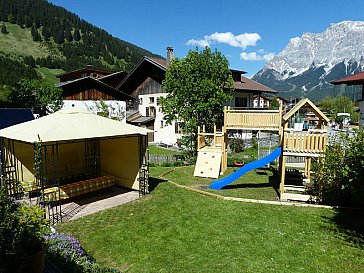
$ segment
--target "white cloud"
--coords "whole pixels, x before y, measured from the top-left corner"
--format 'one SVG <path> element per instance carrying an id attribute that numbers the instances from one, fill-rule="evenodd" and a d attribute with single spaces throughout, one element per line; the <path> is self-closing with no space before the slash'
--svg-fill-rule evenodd
<path id="1" fill-rule="evenodd" d="M 257 42 L 261 39 L 260 35 L 257 33 L 245 33 L 237 35 L 232 34 L 234 33 L 229 32 L 221 33 L 216 32 L 210 35 L 205 35 L 203 39 L 198 40 L 194 39 L 191 39 L 185 44 L 190 45 L 194 45 L 202 47 L 208 46 L 212 43 L 222 43 L 227 44 L 234 47 L 238 47 L 244 49 L 245 49 L 249 46 L 255 46 Z"/>
<path id="2" fill-rule="evenodd" d="M 247 53 L 248 52 L 243 52 L 240 54 L 240 58 L 241 60 L 254 61 L 258 61 L 263 60 L 268 61 L 272 59 L 275 55 L 274 53 L 268 53 L 261 55 L 255 52 L 251 52 Z M 260 50 L 259 52 L 261 52 Z"/>
<path id="3" fill-rule="evenodd" d="M 187 41 L 186 45 L 190 45 L 194 46 L 203 47 L 203 48 L 205 47 L 209 47 L 209 42 L 205 40 L 199 40 L 191 39 Z"/>
<path id="4" fill-rule="evenodd" d="M 261 60 L 263 59 L 262 56 L 258 55 L 256 52 L 252 52 L 246 53 L 248 52 L 242 52 L 240 55 L 240 59 L 245 60 L 252 61 Z"/>
<path id="5" fill-rule="evenodd" d="M 263 55 L 263 57 L 266 61 L 270 61 L 275 55 L 274 53 L 267 53 Z"/>

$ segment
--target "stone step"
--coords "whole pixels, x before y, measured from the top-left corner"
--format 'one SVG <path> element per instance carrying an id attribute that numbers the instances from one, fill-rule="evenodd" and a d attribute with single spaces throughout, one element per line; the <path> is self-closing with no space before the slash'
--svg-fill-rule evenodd
<path id="1" fill-rule="evenodd" d="M 300 201 L 305 202 L 309 201 L 310 197 L 310 195 L 299 194 L 289 193 L 283 193 L 281 196 L 281 201 L 289 201 L 287 200 L 296 201 Z"/>
<path id="2" fill-rule="evenodd" d="M 304 186 L 289 185 L 285 185 L 284 188 L 285 191 L 293 191 L 304 192 L 305 190 Z"/>

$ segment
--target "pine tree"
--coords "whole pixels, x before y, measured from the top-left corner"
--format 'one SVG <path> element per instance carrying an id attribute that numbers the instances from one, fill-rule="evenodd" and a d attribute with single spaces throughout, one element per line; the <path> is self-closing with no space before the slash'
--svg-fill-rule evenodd
<path id="1" fill-rule="evenodd" d="M 67 41 L 72 42 L 73 40 L 73 38 L 70 28 L 67 28 L 65 31 L 65 37 Z"/>
<path id="2" fill-rule="evenodd" d="M 49 41 L 51 36 L 49 31 L 47 27 L 45 25 L 42 30 L 42 34 L 45 41 Z"/>
<path id="3" fill-rule="evenodd" d="M 76 28 L 74 32 L 74 40 L 76 41 L 80 41 L 81 39 L 81 37 L 80 32 L 78 28 Z"/>
<path id="4" fill-rule="evenodd" d="M 9 33 L 5 24 L 3 23 L 1 27 L 1 33 L 6 34 L 8 34 Z"/>

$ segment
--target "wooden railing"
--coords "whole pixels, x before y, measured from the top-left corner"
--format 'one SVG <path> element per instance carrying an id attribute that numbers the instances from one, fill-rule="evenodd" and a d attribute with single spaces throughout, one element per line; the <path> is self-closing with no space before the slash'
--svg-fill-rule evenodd
<path id="1" fill-rule="evenodd" d="M 320 156 L 325 153 L 326 149 L 327 135 L 320 132 L 297 132 L 285 131 L 283 139 L 283 155 L 293 155 L 302 156 L 306 155 L 315 156 Z"/>
<path id="2" fill-rule="evenodd" d="M 216 127 L 214 127 L 214 131 L 213 133 L 209 133 L 205 132 L 205 128 L 204 125 L 202 131 L 201 131 L 199 126 L 198 128 L 198 150 L 206 146 L 217 147 L 223 147 L 224 141 L 224 135 L 222 132 L 218 132 L 216 131 Z"/>
<path id="3" fill-rule="evenodd" d="M 281 127 L 282 118 L 282 114 L 281 110 L 242 110 L 230 109 L 230 107 L 225 107 L 224 112 L 224 125 L 228 131 L 228 129 L 241 129 L 258 130 L 262 130 L 279 131 Z"/>

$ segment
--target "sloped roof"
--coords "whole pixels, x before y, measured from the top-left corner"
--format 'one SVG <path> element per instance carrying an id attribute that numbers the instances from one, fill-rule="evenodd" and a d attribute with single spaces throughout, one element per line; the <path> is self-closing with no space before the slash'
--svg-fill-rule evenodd
<path id="1" fill-rule="evenodd" d="M 248 78 L 241 76 L 241 81 L 239 82 L 235 81 L 234 84 L 235 91 L 254 91 L 272 93 L 276 93 L 278 92 L 266 86 Z"/>
<path id="2" fill-rule="evenodd" d="M 304 99 L 303 99 L 298 103 L 287 113 L 283 116 L 283 120 L 286 121 L 298 111 L 299 109 L 304 108 L 309 108 L 314 112 L 317 117 L 326 121 L 327 122 L 329 122 L 329 118 L 317 107 L 307 98 L 306 98 Z"/>
<path id="3" fill-rule="evenodd" d="M 88 76 L 88 77 L 81 78 L 66 82 L 62 82 L 56 85 L 58 87 L 63 88 L 67 87 L 71 88 L 73 84 L 78 84 L 76 83 L 82 84 L 85 82 L 89 82 L 97 86 L 101 86 L 101 87 L 106 89 L 107 90 L 112 94 L 119 99 L 124 100 L 134 100 L 136 99 L 115 88 L 97 79 Z"/>
<path id="4" fill-rule="evenodd" d="M 357 85 L 364 84 L 364 72 L 363 72 L 356 74 L 346 77 L 340 79 L 332 82 L 331 83 L 335 85 L 343 84 L 352 85 Z"/>
<path id="5" fill-rule="evenodd" d="M 15 125 L 21 123 L 26 122 L 32 120 L 34 120 L 34 116 L 31 109 L 27 108 L 8 108 L 6 109 L 0 109 L 0 129 Z"/>
<path id="6" fill-rule="evenodd" d="M 126 77 L 127 73 L 127 72 L 122 71 L 118 71 L 108 75 L 97 78 L 97 80 L 98 80 L 115 88 L 116 88 L 117 85 Z"/>
<path id="7" fill-rule="evenodd" d="M 38 136 L 43 143 L 59 141 L 67 141 L 92 138 L 102 138 L 122 136 L 133 135 L 146 135 L 150 130 L 103 117 L 97 115 L 87 110 L 71 108 L 73 109 L 65 109 L 41 118 L 26 122 L 0 130 L 0 136 L 3 137 L 29 143 L 34 143 L 38 141 Z"/>
<path id="8" fill-rule="evenodd" d="M 157 58 L 143 57 L 138 63 L 121 82 L 116 88 L 128 94 L 130 94 L 141 84 L 149 77 L 156 81 L 156 82 L 160 83 L 164 80 L 165 74 L 167 68 L 166 61 Z"/>
<path id="9" fill-rule="evenodd" d="M 109 70 L 97 68 L 95 68 L 91 65 L 87 65 L 87 66 L 82 68 L 67 72 L 61 73 L 63 74 L 56 75 L 57 78 L 59 78 L 63 76 L 70 75 L 77 73 L 90 71 L 91 72 L 95 72 L 107 75 L 113 73 Z"/>

